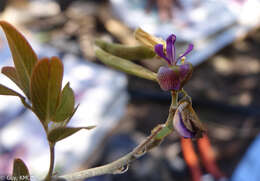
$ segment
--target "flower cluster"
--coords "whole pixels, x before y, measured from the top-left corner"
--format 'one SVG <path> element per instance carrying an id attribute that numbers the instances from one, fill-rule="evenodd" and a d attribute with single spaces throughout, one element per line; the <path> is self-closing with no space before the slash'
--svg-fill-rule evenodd
<path id="1" fill-rule="evenodd" d="M 168 67 L 162 66 L 158 69 L 157 76 L 160 87 L 165 91 L 180 91 L 184 85 L 190 78 L 192 74 L 193 67 L 192 67 L 191 63 L 185 61 L 185 56 L 192 51 L 194 45 L 190 44 L 185 52 L 176 59 L 176 51 L 175 46 L 176 36 L 172 34 L 167 38 L 166 43 L 166 49 L 163 44 L 157 44 L 154 46 L 154 50 L 158 56 L 164 59 L 168 63 Z M 185 100 L 179 101 L 173 120 L 173 124 L 175 129 L 179 134 L 185 138 L 197 138 L 202 137 L 203 132 L 205 132 L 205 129 L 192 107 L 191 100 L 189 99 Z"/>

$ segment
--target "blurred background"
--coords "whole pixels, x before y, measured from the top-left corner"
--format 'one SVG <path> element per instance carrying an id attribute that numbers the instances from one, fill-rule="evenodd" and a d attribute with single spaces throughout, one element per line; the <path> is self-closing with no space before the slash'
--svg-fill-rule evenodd
<path id="1" fill-rule="evenodd" d="M 134 29 L 141 26 L 145 31 L 165 39 L 169 34 L 173 33 L 177 35 L 177 48 L 180 53 L 184 51 L 188 43 L 194 43 L 195 49 L 187 58 L 195 67 L 192 78 L 184 88 L 193 99 L 193 106 L 198 115 L 208 128 L 208 135 L 214 151 L 214 156 L 220 169 L 226 176 L 226 180 L 241 181 L 260 181 L 260 161 L 258 153 L 260 152 L 260 124 L 259 120 L 260 110 L 260 43 L 260 1 L 254 0 L 120 0 L 0 0 L 0 19 L 5 20 L 16 26 L 19 31 L 23 33 L 39 56 L 59 56 L 65 64 L 65 77 L 64 84 L 70 81 L 80 107 L 72 120 L 71 126 L 82 126 L 97 125 L 96 129 L 89 131 L 82 131 L 57 144 L 56 153 L 56 174 L 68 173 L 96 166 L 110 162 L 129 152 L 148 135 L 155 126 L 164 122 L 167 118 L 170 101 L 170 94 L 162 91 L 156 83 L 118 72 L 104 66 L 96 59 L 94 51 L 94 41 L 97 37 L 108 41 L 131 45 L 138 44 L 133 35 Z M 44 133 L 36 117 L 22 106 L 18 99 L 1 95 L 0 108 L 0 175 L 7 175 L 11 173 L 13 159 L 18 157 L 24 160 L 35 180 L 44 176 L 47 171 L 49 162 L 48 144 L 45 140 Z M 176 181 L 191 181 L 191 175 L 182 155 L 179 136 L 174 132 L 162 144 L 140 159 L 132 163 L 127 173 L 120 175 L 108 175 L 87 179 L 93 181 Z M 10 52 L 4 35 L 1 30 L 0 37 L 0 67 L 12 64 Z M 140 60 L 138 63 L 156 72 L 163 60 Z M 201 163 L 202 181 L 215 181 Z M 0 82 L 16 89 L 2 74 Z M 194 147 L 197 152 L 197 144 L 194 140 Z"/>

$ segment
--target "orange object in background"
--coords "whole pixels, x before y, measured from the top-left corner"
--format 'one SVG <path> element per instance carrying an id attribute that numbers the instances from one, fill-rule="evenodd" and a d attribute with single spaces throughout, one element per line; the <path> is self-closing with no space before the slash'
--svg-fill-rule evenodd
<path id="1" fill-rule="evenodd" d="M 199 161 L 193 147 L 193 144 L 191 139 L 183 138 L 182 136 L 181 140 L 181 144 L 183 156 L 190 170 L 192 178 L 192 181 L 200 181 L 201 179 L 201 173 L 199 163 Z"/>
<path id="2" fill-rule="evenodd" d="M 221 172 L 216 164 L 214 153 L 209 140 L 208 136 L 204 134 L 203 137 L 197 140 L 198 147 L 202 163 L 207 172 L 209 172 L 214 178 L 219 179 L 225 177 L 225 175 Z M 197 155 L 194 149 L 193 144 L 191 139 L 183 138 L 182 136 L 181 141 L 181 145 L 184 159 L 190 170 L 191 171 L 192 181 L 200 181 L 202 173 L 201 173 L 199 160 Z"/>
<path id="3" fill-rule="evenodd" d="M 198 147 L 202 161 L 203 164 L 206 170 L 217 179 L 219 179 L 223 177 L 225 177 L 225 175 L 221 172 L 216 164 L 215 157 L 214 153 L 209 140 L 208 136 L 204 134 L 203 137 L 204 138 L 198 139 Z"/>

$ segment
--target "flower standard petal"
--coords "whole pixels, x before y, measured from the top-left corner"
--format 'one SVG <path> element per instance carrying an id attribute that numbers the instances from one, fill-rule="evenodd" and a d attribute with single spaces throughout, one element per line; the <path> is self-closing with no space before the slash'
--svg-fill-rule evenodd
<path id="1" fill-rule="evenodd" d="M 174 65 L 176 64 L 175 55 L 176 57 L 175 52 L 175 45 L 174 45 L 176 40 L 176 36 L 173 34 L 169 36 L 166 41 L 167 45 L 166 43 L 166 51 L 167 57 L 170 61 L 171 63 L 169 64 Z"/>
<path id="2" fill-rule="evenodd" d="M 160 87 L 165 91 L 173 90 L 177 91 L 180 90 L 181 86 L 181 82 L 179 81 L 179 77 L 178 66 L 177 68 L 176 66 L 174 71 L 172 68 L 161 66 L 158 71 L 157 76 L 159 83 Z"/>
<path id="3" fill-rule="evenodd" d="M 154 50 L 158 56 L 159 56 L 164 59 L 169 63 L 167 64 L 171 64 L 170 58 L 169 60 L 164 53 L 164 49 L 162 44 L 157 44 L 156 46 L 155 44 Z"/>
<path id="4" fill-rule="evenodd" d="M 180 59 L 184 57 L 193 50 L 194 45 L 193 44 L 189 44 L 188 48 L 187 49 L 182 55 L 178 57 L 177 61 L 180 60 L 182 60 Z"/>
<path id="5" fill-rule="evenodd" d="M 165 91 L 171 91 L 169 90 L 179 91 L 190 78 L 192 73 L 192 66 L 190 63 L 186 63 L 186 64 L 175 66 L 167 67 L 161 66 L 158 71 L 157 73 L 157 77 L 159 82 L 160 87 Z"/>
<path id="6" fill-rule="evenodd" d="M 179 65 L 180 72 L 179 73 L 179 74 L 181 85 L 182 88 L 185 84 L 191 77 L 193 70 L 192 64 L 190 63 L 184 63 L 186 64 Z"/>

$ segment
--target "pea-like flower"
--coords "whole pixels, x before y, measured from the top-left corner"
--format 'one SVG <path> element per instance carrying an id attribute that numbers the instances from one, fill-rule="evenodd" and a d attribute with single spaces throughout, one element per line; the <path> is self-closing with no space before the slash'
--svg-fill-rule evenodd
<path id="1" fill-rule="evenodd" d="M 198 138 L 202 137 L 203 133 L 206 132 L 206 129 L 202 123 L 199 119 L 197 115 L 193 109 L 192 106 L 191 102 L 187 101 L 189 100 L 184 100 L 179 102 L 176 112 L 175 112 L 173 120 L 173 124 L 175 129 L 179 134 L 185 138 Z"/>
<path id="2" fill-rule="evenodd" d="M 194 45 L 190 44 L 189 43 L 188 49 L 180 56 L 176 59 L 176 55 L 175 46 L 176 36 L 172 34 L 167 38 L 166 43 L 166 55 L 165 53 L 163 44 L 159 44 L 155 45 L 154 50 L 158 56 L 159 56 L 168 62 L 169 67 L 161 66 L 159 69 L 157 75 L 159 82 L 161 88 L 166 91 L 179 91 L 183 86 L 190 78 L 193 70 L 191 63 L 189 63 L 185 61 L 185 57 L 188 53 L 192 51 Z"/>

